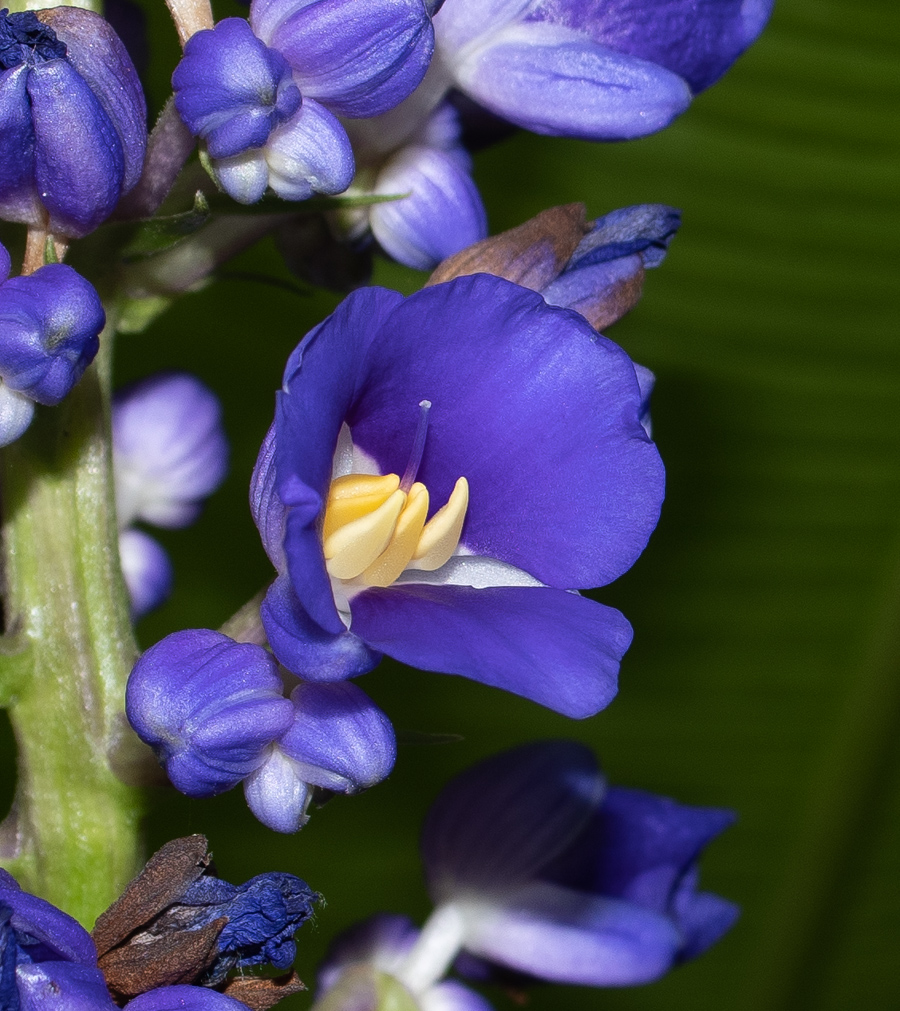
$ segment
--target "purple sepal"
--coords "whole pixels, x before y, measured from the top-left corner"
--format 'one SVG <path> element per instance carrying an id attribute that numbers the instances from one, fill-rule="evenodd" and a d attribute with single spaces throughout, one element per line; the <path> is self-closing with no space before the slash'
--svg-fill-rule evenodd
<path id="1" fill-rule="evenodd" d="M 144 653 L 131 673 L 126 694 L 126 713 L 137 734 L 154 749 L 174 786 L 191 797 L 211 796 L 231 788 L 261 765 L 271 744 L 287 729 L 293 718 L 293 706 L 282 694 L 283 688 L 274 659 L 260 646 L 238 643 L 210 630 L 185 630 L 168 636 Z"/>
<path id="2" fill-rule="evenodd" d="M 247 1011 L 247 1005 L 223 994 L 201 986 L 175 985 L 155 989 L 140 995 L 125 1005 L 126 1011 Z"/>
<path id="3" fill-rule="evenodd" d="M 605 780 L 592 753 L 582 745 L 570 741 L 547 741 L 528 744 L 492 756 L 456 776 L 433 802 L 423 827 L 421 842 L 422 857 L 429 891 L 437 903 L 465 890 L 500 891 L 528 880 L 583 832 L 605 793 Z"/>
<path id="4" fill-rule="evenodd" d="M 532 23 L 510 26 L 464 57 L 455 68 L 458 85 L 483 106 L 517 125 L 537 133 L 597 140 L 620 140 L 644 136 L 664 128 L 690 105 L 691 93 L 684 79 L 660 66 L 597 44 L 580 33 L 546 24 Z"/>
<path id="5" fill-rule="evenodd" d="M 270 872 L 256 876 L 238 887 L 212 876 L 202 876 L 190 885 L 179 899 L 183 919 L 194 928 L 202 927 L 223 916 L 228 920 L 217 940 L 219 957 L 210 972 L 211 981 L 216 982 L 233 968 L 241 968 L 269 963 L 276 969 L 289 969 L 296 956 L 295 933 L 312 914 L 313 906 L 319 897 L 303 880 L 290 873 Z"/>
<path id="6" fill-rule="evenodd" d="M 171 562 L 164 548 L 154 539 L 142 531 L 134 528 L 126 528 L 119 533 L 119 556 L 123 575 L 129 595 L 133 619 L 138 619 L 164 603 L 171 593 L 174 575 Z"/>
<path id="7" fill-rule="evenodd" d="M 92 285 L 66 264 L 50 264 L 28 276 L 11 278 L 0 285 L 0 377 L 8 387 L 41 404 L 56 405 L 66 396 L 95 356 L 99 346 L 99 334 L 105 324 L 105 315 L 98 296 Z"/>
<path id="8" fill-rule="evenodd" d="M 581 596 L 550 587 L 499 586 L 478 589 L 469 586 L 404 583 L 385 589 L 367 589 L 352 600 L 354 630 L 368 645 L 414 668 L 464 676 L 520 695 L 575 719 L 591 716 L 607 706 L 616 694 L 619 663 L 631 642 L 632 629 L 622 613 Z"/>
<path id="9" fill-rule="evenodd" d="M 16 969 L 19 1003 L 11 1006 L 18 1011 L 117 1011 L 117 1006 L 110 997 L 102 972 L 97 968 L 86 965 L 66 962 L 43 962 L 39 964 L 20 964 Z"/>
<path id="10" fill-rule="evenodd" d="M 335 792 L 352 793 L 375 785 L 390 773 L 396 756 L 396 741 L 391 723 L 385 715 L 360 688 L 348 681 L 325 684 L 304 683 L 290 693 L 295 712 L 293 724 L 279 739 L 279 747 L 297 763 L 299 773 L 306 782 Z"/>
<path id="11" fill-rule="evenodd" d="M 564 269 L 564 273 L 638 254 L 645 268 L 657 267 L 664 260 L 669 244 L 681 225 L 681 216 L 678 210 L 667 205 L 649 204 L 631 206 L 615 210 L 593 222 L 590 231 L 581 241 Z"/>
<path id="12" fill-rule="evenodd" d="M 279 573 L 286 571 L 286 563 L 283 546 L 286 512 L 285 507 L 275 492 L 276 478 L 275 455 L 275 423 L 268 430 L 264 439 L 251 477 L 249 498 L 251 513 L 260 534 L 264 549 L 273 565 Z"/>
<path id="13" fill-rule="evenodd" d="M 194 521 L 199 513 L 203 499 L 218 487 L 227 472 L 229 448 L 222 426 L 221 407 L 216 395 L 192 375 L 180 373 L 166 373 L 151 377 L 118 391 L 114 397 L 112 411 L 113 443 L 117 506 L 120 525 L 125 526 L 138 519 L 163 527 L 182 527 Z"/>
<path id="14" fill-rule="evenodd" d="M 423 270 L 431 269 L 444 259 L 487 236 L 486 212 L 467 165 L 460 159 L 457 153 L 420 145 L 409 145 L 391 157 L 380 171 L 374 191 L 378 195 L 406 195 L 400 200 L 373 205 L 370 211 L 370 222 L 373 234 L 384 250 L 401 264 Z"/>
<path id="15" fill-rule="evenodd" d="M 770 16 L 774 0 L 648 0 L 637 3 L 632 0 L 543 0 L 529 17 L 562 25 L 586 32 L 597 42 L 615 49 L 659 64 L 686 79 L 695 93 L 713 84 L 759 35 Z"/>
<path id="16" fill-rule="evenodd" d="M 433 54 L 434 38 L 431 20 L 421 0 L 368 0 L 363 6 L 356 0 L 328 0 L 314 4 L 304 0 L 253 0 L 250 19 L 255 31 L 267 44 L 282 53 L 294 71 L 294 77 L 304 96 L 314 97 L 340 115 L 352 118 L 376 116 L 401 103 L 421 81 Z"/>
<path id="17" fill-rule="evenodd" d="M 280 577 L 269 589 L 260 609 L 260 616 L 270 645 L 278 660 L 291 671 L 307 681 L 316 682 L 338 681 L 358 676 L 372 670 L 381 659 L 381 653 L 370 648 L 360 637 L 345 629 L 337 634 L 327 632 L 308 615 L 300 604 L 288 578 Z"/>
<path id="18" fill-rule="evenodd" d="M 172 77 L 176 108 L 191 132 L 204 139 L 213 158 L 229 157 L 264 145 L 273 129 L 296 113 L 301 104 L 300 91 L 292 81 L 290 68 L 279 53 L 265 46 L 254 34 L 246 20 L 232 17 L 219 22 L 213 29 L 197 32 L 186 43 L 183 57 Z"/>

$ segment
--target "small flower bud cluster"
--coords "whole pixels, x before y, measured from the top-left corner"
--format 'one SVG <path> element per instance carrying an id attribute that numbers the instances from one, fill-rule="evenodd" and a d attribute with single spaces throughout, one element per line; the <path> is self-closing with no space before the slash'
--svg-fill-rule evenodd
<path id="1" fill-rule="evenodd" d="M 361 689 L 347 682 L 316 684 L 283 676 L 270 653 L 255 644 L 240 643 L 211 630 L 185 630 L 168 636 L 144 653 L 132 672 L 127 689 L 126 713 L 138 736 L 153 748 L 174 786 L 190 797 L 208 797 L 228 790 L 243 781 L 248 806 L 263 823 L 279 832 L 294 832 L 305 823 L 314 788 L 350 794 L 374 785 L 388 774 L 394 763 L 396 745 L 390 722 Z"/>
<path id="2" fill-rule="evenodd" d="M 168 556 L 158 542 L 132 524 L 141 521 L 163 528 L 181 528 L 193 522 L 199 514 L 203 500 L 219 486 L 228 469 L 228 445 L 221 423 L 221 408 L 217 397 L 195 377 L 180 372 L 156 375 L 119 391 L 114 398 L 112 412 L 114 468 L 118 519 L 120 558 L 135 617 L 140 617 L 163 602 L 170 593 L 173 576 Z"/>
<path id="3" fill-rule="evenodd" d="M 56 405 L 67 395 L 96 355 L 99 345 L 99 334 L 105 323 L 105 314 L 94 287 L 68 265 L 50 263 L 28 276 L 9 278 L 11 263 L 6 249 L 0 244 L 0 445 L 7 445 L 19 437 L 31 423 L 35 404 Z"/>

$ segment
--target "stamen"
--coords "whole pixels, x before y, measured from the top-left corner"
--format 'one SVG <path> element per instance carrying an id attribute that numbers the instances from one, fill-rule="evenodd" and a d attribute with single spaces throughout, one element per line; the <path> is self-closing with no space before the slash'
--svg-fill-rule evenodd
<path id="1" fill-rule="evenodd" d="M 407 497 L 401 490 L 392 493 L 385 502 L 375 511 L 362 516 L 339 528 L 323 542 L 323 550 L 326 561 L 326 568 L 330 575 L 339 579 L 354 579 L 370 566 L 387 547 L 393 535 Z"/>
<path id="2" fill-rule="evenodd" d="M 396 474 L 380 475 L 349 474 L 334 480 L 330 486 L 323 525 L 323 539 L 327 541 L 339 528 L 374 511 L 382 505 L 399 486 L 399 478 Z"/>
<path id="3" fill-rule="evenodd" d="M 424 451 L 428 427 L 428 415 L 432 405 L 430 401 L 424 400 L 419 403 L 420 415 L 413 445 L 407 466 L 400 484 L 400 490 L 408 493 L 415 481 Z"/>
<path id="4" fill-rule="evenodd" d="M 465 477 L 459 477 L 448 501 L 426 524 L 412 558 L 411 568 L 427 571 L 434 571 L 446 563 L 453 554 L 459 542 L 468 504 L 469 494 L 468 483 Z"/>
<path id="5" fill-rule="evenodd" d="M 392 538 L 386 550 L 361 575 L 360 580 L 368 586 L 386 587 L 393 584 L 407 566 L 415 551 L 427 518 L 429 503 L 429 494 L 425 485 L 417 482 L 413 484 L 408 496 L 407 503 L 398 521 Z"/>

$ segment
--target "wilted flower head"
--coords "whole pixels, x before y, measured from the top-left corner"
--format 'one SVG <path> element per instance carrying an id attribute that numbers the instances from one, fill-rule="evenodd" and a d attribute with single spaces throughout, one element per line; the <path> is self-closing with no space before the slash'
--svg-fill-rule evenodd
<path id="1" fill-rule="evenodd" d="M 9 278 L 10 260 L 7 251 L 0 244 L 0 445 L 5 445 L 19 437 L 31 421 L 35 402 L 55 406 L 68 394 L 98 352 L 100 332 L 105 322 L 105 315 L 98 296 L 92 285 L 66 264 L 49 264 L 26 276 Z"/>
<path id="2" fill-rule="evenodd" d="M 0 10 L 0 120 L 3 124 L 3 143 L 0 149 L 0 217 L 41 227 L 48 223 L 50 231 L 75 238 L 91 231 L 111 214 L 121 196 L 135 185 L 141 173 L 146 145 L 146 105 L 137 73 L 121 41 L 103 17 L 79 7 L 57 7 L 34 12 L 13 13 Z"/>
<path id="3" fill-rule="evenodd" d="M 606 705 L 615 693 L 618 662 L 631 640 L 630 626 L 618 612 L 569 591 L 609 583 L 634 563 L 655 525 L 663 494 L 663 466 L 641 423 L 643 397 L 634 365 L 623 351 L 570 311 L 548 306 L 540 295 L 494 277 L 477 275 L 430 287 L 408 298 L 377 288 L 356 292 L 300 344 L 288 362 L 273 429 L 262 448 L 250 497 L 269 557 L 282 574 L 264 601 L 261 618 L 278 660 L 306 680 L 332 680 L 356 676 L 374 667 L 382 652 L 421 669 L 460 674 L 523 695 L 568 715 L 586 717 Z"/>

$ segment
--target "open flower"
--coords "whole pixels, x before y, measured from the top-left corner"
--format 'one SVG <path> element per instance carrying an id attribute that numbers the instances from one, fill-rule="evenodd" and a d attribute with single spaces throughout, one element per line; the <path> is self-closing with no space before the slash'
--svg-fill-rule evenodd
<path id="1" fill-rule="evenodd" d="M 261 614 L 270 644 L 283 664 L 306 680 L 332 680 L 360 675 L 374 666 L 382 652 L 421 669 L 457 674 L 510 690 L 571 716 L 586 717 L 608 704 L 615 692 L 619 660 L 631 642 L 631 628 L 619 612 L 569 591 L 607 584 L 634 564 L 656 523 L 663 494 L 663 467 L 641 422 L 642 396 L 634 365 L 619 347 L 597 334 L 579 314 L 549 305 L 536 293 L 489 275 L 474 275 L 424 289 L 409 298 L 378 288 L 357 291 L 303 341 L 289 360 L 273 426 L 260 455 L 251 492 L 254 514 L 270 557 L 281 573 L 265 600 Z"/>

